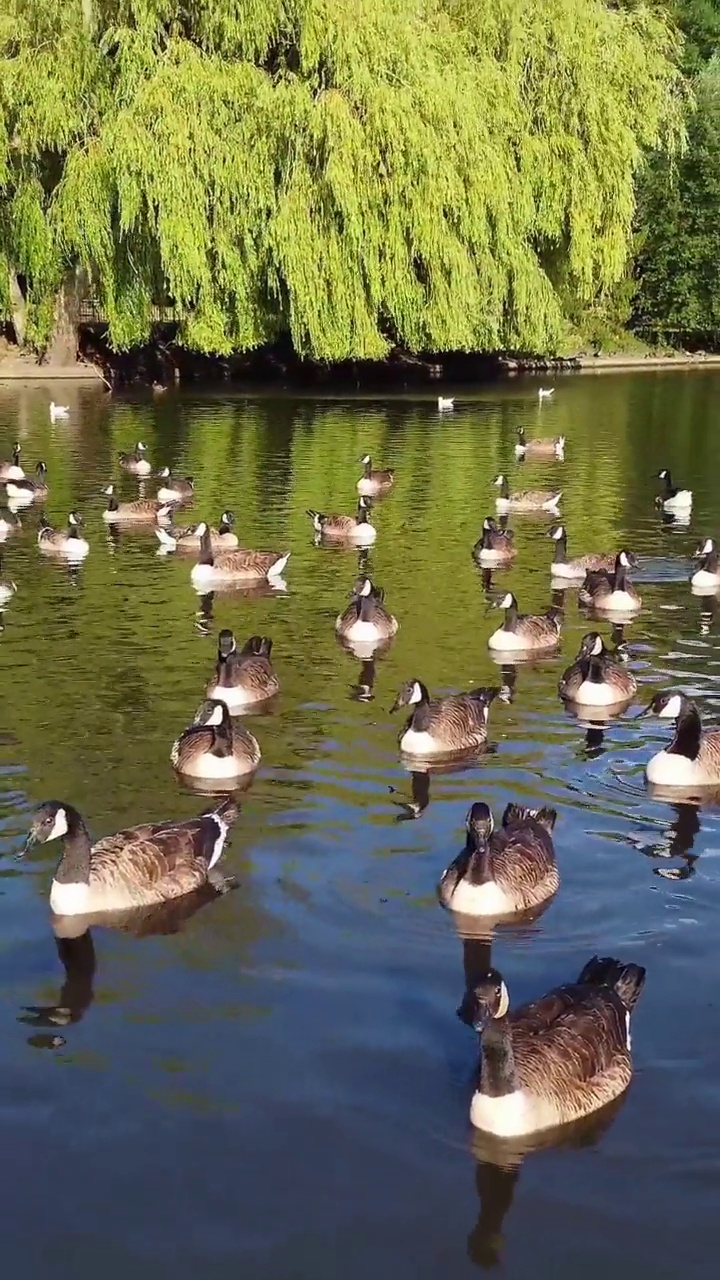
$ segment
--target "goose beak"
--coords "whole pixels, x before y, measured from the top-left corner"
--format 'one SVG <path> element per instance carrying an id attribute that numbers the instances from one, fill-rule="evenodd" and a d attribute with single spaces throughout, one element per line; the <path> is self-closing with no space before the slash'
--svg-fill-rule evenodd
<path id="1" fill-rule="evenodd" d="M 632 716 L 633 720 L 637 720 L 647 718 L 654 714 L 652 707 L 648 706 L 633 717 Z"/>
<path id="2" fill-rule="evenodd" d="M 472 993 L 463 1003 L 464 1018 L 474 1029 L 480 1035 L 491 1021 L 493 1016 L 487 1002 L 480 999 L 476 993 Z"/>
<path id="3" fill-rule="evenodd" d="M 34 847 L 37 842 L 37 838 L 35 832 L 31 829 L 22 848 L 16 852 L 16 858 L 20 859 L 23 857 Z"/>

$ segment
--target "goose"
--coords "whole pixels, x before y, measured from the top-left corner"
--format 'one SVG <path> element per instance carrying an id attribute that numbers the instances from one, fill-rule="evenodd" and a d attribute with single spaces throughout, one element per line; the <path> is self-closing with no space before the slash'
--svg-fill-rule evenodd
<path id="1" fill-rule="evenodd" d="M 364 467 L 364 473 L 357 483 L 357 491 L 361 496 L 372 497 L 386 492 L 394 485 L 394 472 L 390 470 L 373 470 L 371 456 L 368 454 L 361 458 L 360 462 Z"/>
<path id="2" fill-rule="evenodd" d="M 491 517 L 486 517 L 483 523 L 481 536 L 473 548 L 473 556 L 480 564 L 489 565 L 498 565 L 511 562 L 517 555 L 517 549 L 513 544 L 514 534 L 512 530 L 503 530 L 499 528 L 495 520 Z"/>
<path id="3" fill-rule="evenodd" d="M 631 563 L 630 553 L 622 549 L 616 557 L 614 570 L 609 573 L 605 571 L 592 571 L 587 574 L 579 590 L 579 599 L 581 603 L 592 606 L 598 612 L 637 612 L 642 606 L 642 599 L 627 577 L 627 570 Z"/>
<path id="4" fill-rule="evenodd" d="M 198 562 L 191 571 L 191 579 L 196 589 L 207 591 L 218 585 L 259 582 L 267 580 L 276 581 L 280 579 L 291 553 L 259 552 L 245 549 L 213 553 L 209 527 L 204 521 L 197 526 L 196 532 L 200 539 L 200 554 Z"/>
<path id="5" fill-rule="evenodd" d="M 627 669 L 622 661 L 607 649 L 599 632 L 590 632 L 583 637 L 575 662 L 567 668 L 560 680 L 558 688 L 561 698 L 579 705 L 596 706 L 610 706 L 631 699 L 637 691 L 637 683 L 634 676 Z"/>
<path id="6" fill-rule="evenodd" d="M 47 467 L 43 461 L 39 461 L 35 469 L 37 480 L 26 477 L 19 479 L 10 479 L 6 481 L 7 498 L 16 502 L 43 500 L 49 496 L 49 489 L 46 481 Z"/>
<path id="7" fill-rule="evenodd" d="M 555 492 L 538 490 L 531 490 L 510 494 L 507 477 L 501 472 L 493 482 L 495 486 L 500 488 L 500 494 L 495 503 L 499 512 L 511 510 L 522 512 L 537 511 L 548 511 L 557 514 L 558 505 L 562 496 L 562 491 Z"/>
<path id="8" fill-rule="evenodd" d="M 3 608 L 17 591 L 17 584 L 12 580 L 4 580 L 0 577 L 0 609 Z M 0 571 L 2 567 L 2 560 L 0 556 Z"/>
<path id="9" fill-rule="evenodd" d="M 101 492 L 109 498 L 107 507 L 102 514 L 102 518 L 106 523 L 125 522 L 133 522 L 170 521 L 173 511 L 173 503 L 161 503 L 159 499 L 139 499 L 134 501 L 119 503 L 115 494 L 114 484 L 110 484 Z"/>
<path id="10" fill-rule="evenodd" d="M 260 747 L 253 735 L 245 729 L 233 725 L 228 707 L 224 701 L 210 699 L 203 702 L 196 713 L 193 724 L 185 730 L 174 743 L 171 752 L 171 761 L 176 770 L 188 777 L 212 780 L 233 780 L 256 769 L 261 757 Z"/>
<path id="11" fill-rule="evenodd" d="M 554 606 L 541 615 L 519 614 L 516 598 L 509 592 L 491 606 L 505 610 L 505 619 L 502 626 L 492 633 L 488 640 L 489 648 L 506 652 L 520 650 L 527 652 L 538 652 L 554 648 L 559 643 L 562 620 L 562 611 Z"/>
<path id="12" fill-rule="evenodd" d="M 504 1139 L 529 1134 L 574 1121 L 602 1107 L 625 1091 L 632 1077 L 630 1018 L 644 985 L 646 969 L 636 964 L 595 956 L 585 965 L 576 982 L 558 987 L 541 998 L 509 1012 L 509 993 L 500 973 L 492 968 L 473 986 L 474 1025 L 480 1036 L 480 1072 L 469 1115 L 474 1126 Z"/>
<path id="13" fill-rule="evenodd" d="M 21 523 L 16 514 L 8 508 L 0 508 L 0 541 L 3 541 L 14 532 L 21 528 Z"/>
<path id="14" fill-rule="evenodd" d="M 163 479 L 164 483 L 159 488 L 156 495 L 158 500 L 163 503 L 171 503 L 180 504 L 190 502 L 194 495 L 194 479 L 191 475 L 179 480 L 171 475 L 170 468 L 164 467 L 157 474 L 157 478 Z"/>
<path id="15" fill-rule="evenodd" d="M 554 394 L 555 388 L 538 388 L 538 400 L 549 399 Z"/>
<path id="16" fill-rule="evenodd" d="M 142 477 L 150 475 L 152 468 L 150 462 L 143 456 L 146 452 L 146 447 L 143 442 L 138 441 L 133 452 L 120 452 L 118 456 L 121 468 L 131 474 Z"/>
<path id="17" fill-rule="evenodd" d="M 49 414 L 51 422 L 68 419 L 70 415 L 69 406 L 57 404 L 53 401 L 51 401 L 49 407 Z"/>
<path id="18" fill-rule="evenodd" d="M 255 635 L 250 637 L 239 652 L 232 630 L 224 629 L 219 632 L 216 668 L 206 687 L 207 699 L 223 701 L 233 714 L 247 707 L 267 701 L 279 692 L 280 685 L 271 660 L 272 640 L 268 637 Z"/>
<path id="19" fill-rule="evenodd" d="M 55 915 L 68 916 L 143 906 L 180 897 L 197 889 L 207 883 L 208 873 L 220 858 L 229 831 L 237 816 L 237 805 L 226 797 L 196 818 L 139 825 L 103 838 L 93 845 L 82 817 L 76 808 L 64 802 L 53 800 L 43 802 L 36 811 L 22 854 L 38 843 L 45 843 L 63 838 L 63 851 L 51 886 L 50 906 Z"/>
<path id="20" fill-rule="evenodd" d="M 79 531 L 83 523 L 82 518 L 77 511 L 71 511 L 68 516 L 68 530 L 55 529 L 48 522 L 44 512 L 40 514 L 39 528 L 37 540 L 39 549 L 45 553 L 63 556 L 70 560 L 78 560 L 83 559 L 88 555 L 90 548 L 89 544 L 81 535 Z"/>
<path id="21" fill-rule="evenodd" d="M 438 896 L 443 906 L 460 914 L 494 917 L 524 912 L 536 907 L 555 894 L 560 882 L 552 836 L 557 814 L 552 808 L 531 809 L 509 804 L 505 809 L 500 830 L 495 829 L 492 813 L 487 804 L 478 802 L 472 805 L 466 820 L 467 835 L 465 848 L 443 873 L 438 886 Z"/>
<path id="22" fill-rule="evenodd" d="M 369 577 L 359 580 L 351 594 L 354 600 L 336 620 L 335 629 L 338 635 L 351 642 L 381 642 L 390 638 L 396 634 L 399 625 L 395 617 L 384 608 L 384 591 L 375 587 Z"/>
<path id="23" fill-rule="evenodd" d="M 369 520 L 367 500 L 361 496 L 358 500 L 357 516 L 328 515 L 309 508 L 306 513 L 312 521 L 316 533 L 326 540 L 352 541 L 356 544 L 367 545 L 374 543 L 377 532 Z"/>
<path id="24" fill-rule="evenodd" d="M 525 428 L 521 426 L 517 428 L 518 442 L 515 447 L 515 453 L 517 457 L 524 458 L 528 456 L 535 457 L 553 457 L 560 461 L 564 461 L 565 436 L 560 436 L 553 438 L 534 438 L 526 441 Z"/>
<path id="25" fill-rule="evenodd" d="M 657 473 L 657 477 L 665 482 L 664 493 L 656 498 L 656 505 L 662 506 L 663 509 L 670 512 L 677 511 L 683 512 L 692 506 L 692 491 L 680 489 L 673 486 L 670 471 L 666 469 L 662 469 Z"/>
<path id="26" fill-rule="evenodd" d="M 453 411 L 455 403 L 455 398 L 452 398 L 439 396 L 437 402 L 437 407 L 440 412 L 447 411 Z"/>
<path id="27" fill-rule="evenodd" d="M 694 557 L 701 560 L 698 568 L 692 575 L 690 579 L 691 586 L 698 588 L 707 588 L 716 589 L 720 587 L 720 556 L 712 538 L 707 538 L 698 548 Z"/>
<path id="28" fill-rule="evenodd" d="M 406 705 L 414 709 L 398 742 L 403 753 L 424 758 L 440 755 L 449 755 L 473 751 L 485 746 L 487 741 L 489 705 L 502 691 L 498 688 L 478 688 L 463 694 L 453 694 L 431 701 L 426 685 L 416 679 L 411 679 L 401 688 L 391 709 L 391 714 Z"/>
<path id="29" fill-rule="evenodd" d="M 12 462 L 0 462 L 0 483 L 5 483 L 9 480 L 21 480 L 25 478 L 25 473 L 20 464 L 21 446 L 19 442 L 16 442 L 13 447 L 13 458 Z"/>
<path id="30" fill-rule="evenodd" d="M 552 577 L 575 580 L 581 580 L 585 578 L 588 572 L 602 570 L 611 571 L 615 565 L 615 556 L 608 554 L 588 554 L 568 560 L 567 555 L 567 533 L 566 528 L 562 523 L 551 528 L 547 536 L 555 541 L 555 547 L 551 570 Z"/>
<path id="31" fill-rule="evenodd" d="M 690 787 L 720 787 L 720 730 L 703 730 L 699 712 L 694 702 L 683 693 L 670 691 L 656 695 L 645 710 L 639 714 L 638 719 L 654 715 L 660 718 L 674 719 L 676 723 L 674 736 L 670 745 L 649 760 L 645 772 L 648 782 L 662 786 L 686 789 Z"/>
<path id="32" fill-rule="evenodd" d="M 159 525 L 154 532 L 165 550 L 198 553 L 200 548 L 199 526 L 191 526 L 181 530 L 167 530 Z M 210 528 L 211 547 L 213 551 L 233 550 L 238 548 L 239 542 L 237 535 L 233 531 L 235 517 L 231 511 L 222 512 L 217 530 Z"/>

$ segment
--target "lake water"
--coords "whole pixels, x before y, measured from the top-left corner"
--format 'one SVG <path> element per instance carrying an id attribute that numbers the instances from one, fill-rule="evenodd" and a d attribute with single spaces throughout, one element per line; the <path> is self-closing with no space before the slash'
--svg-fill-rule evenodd
<path id="1" fill-rule="evenodd" d="M 671 372 L 557 377 L 555 399 L 539 406 L 533 380 L 460 394 L 455 414 L 439 417 L 433 397 L 331 400 L 190 393 L 158 400 L 106 398 L 94 388 L 0 387 L 0 459 L 21 439 L 27 462 L 48 462 L 51 518 L 82 510 L 92 553 L 77 575 L 38 556 L 35 511 L 5 548 L 3 574 L 18 582 L 0 634 L 1 1146 L 4 1169 L 4 1265 L 40 1280 L 74 1275 L 273 1280 L 464 1277 L 500 1262 L 508 1277 L 706 1277 L 715 1258 L 720 1167 L 720 1016 L 719 999 L 720 827 L 717 808 L 664 804 L 645 793 L 642 765 L 671 732 L 667 723 L 631 719 L 656 690 L 677 685 L 697 696 L 709 723 L 717 720 L 720 643 L 715 603 L 690 595 L 688 558 L 703 535 L 720 533 L 720 374 Z M 462 844 L 465 812 L 475 798 L 554 805 L 562 885 L 557 899 L 533 926 L 501 929 L 491 951 L 517 1003 L 573 977 L 595 951 L 643 963 L 649 976 L 634 1022 L 635 1081 L 617 1112 L 558 1145 L 505 1168 L 468 1124 L 478 1043 L 454 1012 L 482 946 L 463 943 L 435 898 L 436 878 Z M 486 639 L 498 624 L 469 551 L 496 499 L 490 481 L 503 468 L 520 487 L 561 481 L 571 554 L 627 546 L 639 557 L 644 610 L 626 632 L 640 696 L 605 735 L 582 728 L 557 700 L 557 679 L 588 627 L 570 591 L 561 655 L 518 670 L 513 703 L 491 707 L 491 738 L 498 749 L 472 770 L 413 777 L 401 766 L 391 705 L 401 684 L 417 676 L 436 694 L 499 681 Z M 95 929 L 83 938 L 55 939 L 46 902 L 59 845 L 54 843 L 16 862 L 35 803 L 52 796 L 76 804 L 96 837 L 138 821 L 193 815 L 207 803 L 179 785 L 169 762 L 170 745 L 200 702 L 221 626 L 271 635 L 282 692 L 274 713 L 251 721 L 264 755 L 223 861 L 240 887 L 162 932 Z M 195 477 L 197 518 L 233 508 L 243 545 L 291 552 L 286 594 L 218 596 L 203 607 L 190 585 L 188 558 L 158 556 L 153 533 L 110 540 L 100 518 L 117 453 L 143 439 L 153 462 Z M 359 568 L 357 552 L 316 548 L 305 508 L 353 512 L 360 454 L 396 469 L 396 489 L 373 513 L 379 536 L 368 563 L 401 627 L 389 653 L 365 669 L 336 643 L 333 624 Z M 530 612 L 550 605 L 548 521 L 516 516 L 517 565 L 495 576 L 490 597 L 507 585 Z M 660 466 L 696 493 L 690 527 L 664 525 L 653 503 Z M 515 426 L 533 433 L 567 435 L 566 463 L 514 464 Z M 71 405 L 70 421 L 49 424 L 50 393 Z M 137 483 L 125 476 L 121 497 L 137 496 Z"/>

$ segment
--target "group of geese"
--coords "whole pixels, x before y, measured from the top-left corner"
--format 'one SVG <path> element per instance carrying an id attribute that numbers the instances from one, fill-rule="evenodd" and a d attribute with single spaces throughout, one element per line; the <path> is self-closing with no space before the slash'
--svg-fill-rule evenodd
<path id="1" fill-rule="evenodd" d="M 139 908 L 183 897 L 211 881 L 238 810 L 232 792 L 257 769 L 262 754 L 256 738 L 235 719 L 250 708 L 269 704 L 280 690 L 269 637 L 253 635 L 240 648 L 232 631 L 220 631 L 216 660 L 197 714 L 172 745 L 171 762 L 179 774 L 224 793 L 195 819 L 143 824 L 93 842 L 79 810 L 64 801 L 46 801 L 36 810 L 24 849 L 61 838 L 64 848 L 50 890 L 50 907 L 57 916 L 84 916 Z M 472 1124 L 502 1139 L 554 1128 L 592 1112 L 622 1094 L 632 1075 L 630 1016 L 644 985 L 645 971 L 640 965 L 594 956 L 574 981 L 512 1011 L 505 981 L 494 967 L 477 976 L 463 1003 L 463 1016 L 479 1034 L 481 1063 L 471 1106 Z M 467 816 L 465 846 L 439 878 L 439 901 L 460 920 L 508 921 L 541 910 L 559 890 L 560 876 L 554 845 L 555 810 L 508 805 L 498 827 L 487 804 L 477 802 Z M 176 510 L 194 497 L 193 477 L 175 478 L 165 467 L 155 497 L 119 502 L 112 484 L 106 488 L 105 523 L 151 523 L 163 551 L 188 552 L 197 558 L 190 575 L 198 590 L 280 578 L 290 554 L 241 549 L 231 512 L 225 511 L 216 529 L 204 521 L 183 529 L 172 526 Z M 418 766 L 461 759 L 487 749 L 490 706 L 507 699 L 504 688 L 485 687 L 434 699 L 421 679 L 411 678 L 400 690 L 391 709 L 409 712 L 399 739 L 400 751 Z M 720 785 L 720 733 L 703 731 L 696 705 L 679 692 L 657 694 L 644 713 L 676 720 L 673 742 L 647 764 L 647 779 L 677 788 Z M 636 563 L 628 550 L 568 559 L 566 527 L 557 523 L 547 535 L 553 540 L 552 583 L 579 587 L 579 601 L 603 618 L 632 616 L 643 604 L 627 573 Z M 563 701 L 609 715 L 627 706 L 638 690 L 621 645 L 610 652 L 598 631 L 589 631 L 557 687 Z M 505 527 L 507 512 L 558 513 L 562 493 L 529 490 L 512 494 L 505 474 L 496 478 L 498 521 L 488 515 L 472 555 L 485 570 L 513 564 L 517 554 L 512 531 Z M 307 511 L 318 541 L 364 548 L 376 540 L 370 505 L 393 491 L 394 472 L 376 468 L 365 454 L 354 516 Z M 555 606 L 542 615 L 522 614 L 512 592 L 505 592 L 493 606 L 504 611 L 503 624 L 489 637 L 489 648 L 513 661 L 522 656 L 553 654 L 560 640 L 563 610 Z M 340 641 L 366 656 L 391 643 L 399 623 L 386 607 L 382 590 L 362 574 L 335 626 Z M 11 462 L 0 464 L 0 483 L 5 485 L 10 509 L 47 498 L 46 468 L 39 462 L 35 480 L 26 481 L 17 444 Z M 40 549 L 79 559 L 88 552 L 78 512 L 70 512 L 67 531 L 57 531 L 41 516 L 38 538 Z M 530 440 L 518 429 L 517 458 L 564 459 L 565 439 Z M 118 455 L 121 470 L 143 481 L 153 474 L 145 446 L 139 441 L 132 452 Z M 693 495 L 674 488 L 665 469 L 659 504 L 668 511 L 688 510 Z M 702 574 L 720 576 L 714 543 L 708 538 L 700 549 Z"/>

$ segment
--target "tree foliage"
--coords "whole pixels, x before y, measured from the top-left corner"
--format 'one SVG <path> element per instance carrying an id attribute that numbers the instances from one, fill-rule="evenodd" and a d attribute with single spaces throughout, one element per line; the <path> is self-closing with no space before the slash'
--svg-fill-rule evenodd
<path id="1" fill-rule="evenodd" d="M 619 278 L 625 266 L 634 209 L 634 178 L 646 148 L 675 146 L 683 130 L 677 37 L 657 8 L 640 4 L 628 11 L 594 0 L 165 0 L 4 0 L 0 42 L 0 290 L 14 273 L 27 283 L 28 332 L 38 345 L 47 340 L 60 283 L 78 266 L 87 272 L 117 348 L 146 339 L 156 303 L 171 299 L 185 344 L 206 351 L 244 350 L 289 333 L 297 352 L 328 360 L 382 356 L 392 341 L 414 350 L 552 348 L 562 331 L 568 301 L 588 301 Z M 0 304 L 10 314 L 9 291 Z"/>

